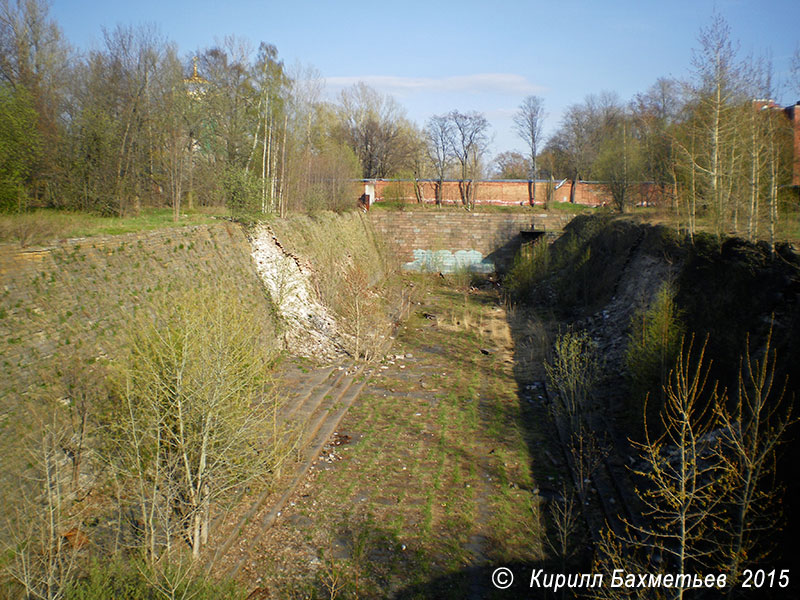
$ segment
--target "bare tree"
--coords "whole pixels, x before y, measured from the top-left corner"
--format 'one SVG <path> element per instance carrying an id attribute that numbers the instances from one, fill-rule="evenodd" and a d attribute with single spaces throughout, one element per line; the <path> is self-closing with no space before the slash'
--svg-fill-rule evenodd
<path id="1" fill-rule="evenodd" d="M 92 52 L 74 68 L 66 133 L 69 137 L 68 158 L 71 166 L 65 175 L 65 192 L 79 208 L 120 215 L 137 208 L 143 196 L 161 199 L 164 189 L 169 192 L 169 201 L 177 206 L 185 163 L 187 128 L 183 121 L 185 94 L 182 73 L 174 46 L 169 44 L 152 28 L 118 28 L 104 33 L 105 48 Z"/>
<path id="2" fill-rule="evenodd" d="M 404 110 L 391 96 L 383 95 L 360 81 L 359 83 L 341 92 L 338 110 L 339 120 L 339 137 L 352 148 L 361 161 L 364 178 L 386 177 L 411 166 L 413 149 L 411 142 L 414 137 L 413 129 L 405 116 Z"/>
<path id="3" fill-rule="evenodd" d="M 530 169 L 528 160 L 519 152 L 511 151 L 507 151 L 499 154 L 493 159 L 494 171 L 494 176 L 503 179 L 522 179 L 529 178 L 530 174 Z"/>
<path id="4" fill-rule="evenodd" d="M 25 445 L 28 456 L 17 476 L 15 501 L 8 513 L 3 544 L 9 560 L 4 562 L 4 570 L 23 587 L 26 597 L 47 600 L 58 600 L 63 597 L 66 588 L 77 576 L 77 552 L 85 543 L 85 535 L 75 526 L 81 522 L 73 493 L 69 491 L 71 475 L 63 449 L 69 442 L 69 432 L 61 422 L 58 407 L 54 406 L 48 420 L 36 424 L 34 432 Z"/>
<path id="5" fill-rule="evenodd" d="M 729 527 L 730 541 L 724 545 L 723 562 L 727 568 L 729 585 L 733 586 L 738 582 L 745 564 L 757 564 L 770 549 L 769 538 L 778 521 L 780 487 L 774 484 L 776 450 L 788 428 L 796 420 L 793 416 L 793 399 L 786 396 L 786 381 L 776 381 L 776 355 L 771 343 L 772 332 L 770 330 L 759 358 L 754 358 L 751 352 L 749 339 L 739 370 L 737 399 L 730 408 L 720 405 L 717 410 L 723 432 L 719 455 L 731 478 L 729 501 L 732 513 Z"/>
<path id="6" fill-rule="evenodd" d="M 441 205 L 442 201 L 443 183 L 453 159 L 452 138 L 452 124 L 447 115 L 437 115 L 428 120 L 424 132 L 426 139 L 427 154 L 435 172 L 437 182 L 435 196 L 437 205 Z"/>
<path id="7" fill-rule="evenodd" d="M 553 531 L 547 538 L 548 547 L 559 557 L 562 572 L 566 572 L 568 561 L 575 555 L 579 548 L 579 539 L 581 514 L 580 501 L 573 490 L 569 489 L 566 485 L 562 485 L 560 498 L 556 498 L 550 505 L 549 510 L 550 516 L 553 526 Z"/>
<path id="8" fill-rule="evenodd" d="M 598 95 L 588 95 L 582 103 L 572 105 L 567 108 L 558 131 L 548 140 L 548 148 L 555 160 L 555 170 L 559 173 L 557 177 L 567 177 L 573 181 L 570 194 L 570 201 L 574 202 L 578 182 L 590 174 L 603 142 L 614 129 L 619 121 L 623 108 L 615 93 L 603 92 Z"/>
<path id="9" fill-rule="evenodd" d="M 513 119 L 515 130 L 527 145 L 529 155 L 529 182 L 529 201 L 531 205 L 535 205 L 536 195 L 535 183 L 537 176 L 537 155 L 541 140 L 544 117 L 543 98 L 534 95 L 525 97 Z"/>
<path id="10" fill-rule="evenodd" d="M 469 210 L 474 207 L 475 193 L 474 179 L 478 176 L 481 159 L 487 148 L 489 142 L 488 133 L 489 123 L 483 115 L 477 112 L 462 113 L 455 110 L 448 113 L 448 118 L 452 126 L 450 130 L 451 138 L 450 145 L 460 167 L 459 191 L 463 206 Z"/>
<path id="11" fill-rule="evenodd" d="M 661 77 L 646 92 L 636 95 L 631 103 L 631 117 L 638 131 L 641 175 L 643 180 L 655 183 L 658 187 L 658 198 L 671 198 L 672 206 L 677 221 L 680 219 L 678 200 L 678 179 L 675 163 L 674 128 L 684 108 L 680 85 L 675 79 Z"/>

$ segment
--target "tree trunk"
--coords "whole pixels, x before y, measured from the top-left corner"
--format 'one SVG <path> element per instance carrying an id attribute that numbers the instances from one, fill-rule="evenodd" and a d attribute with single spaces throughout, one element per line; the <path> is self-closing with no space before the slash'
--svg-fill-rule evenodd
<path id="1" fill-rule="evenodd" d="M 279 213 L 281 217 L 286 217 L 286 210 L 284 194 L 285 188 L 285 168 L 286 146 L 288 123 L 288 114 L 286 114 L 284 120 L 284 127 L 282 144 L 281 149 L 281 161 L 279 193 Z"/>
<path id="2" fill-rule="evenodd" d="M 268 146 L 267 125 L 267 113 L 265 110 L 263 121 L 264 130 L 262 148 L 261 193 L 261 212 L 264 213 L 267 211 L 267 189 L 266 185 L 267 169 Z"/>

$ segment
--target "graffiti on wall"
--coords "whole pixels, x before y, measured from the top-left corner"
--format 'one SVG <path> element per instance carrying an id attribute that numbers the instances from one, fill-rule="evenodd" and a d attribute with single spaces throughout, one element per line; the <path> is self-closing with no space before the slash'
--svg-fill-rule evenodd
<path id="1" fill-rule="evenodd" d="M 414 261 L 404 263 L 403 268 L 410 271 L 451 273 L 459 271 L 466 270 L 477 273 L 491 273 L 495 271 L 495 264 L 486 258 L 477 250 L 458 250 L 454 252 L 449 250 L 430 250 L 414 249 Z"/>

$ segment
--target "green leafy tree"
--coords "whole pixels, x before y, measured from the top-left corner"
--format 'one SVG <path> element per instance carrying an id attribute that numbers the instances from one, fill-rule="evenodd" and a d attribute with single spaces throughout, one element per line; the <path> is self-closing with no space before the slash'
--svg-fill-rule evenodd
<path id="1" fill-rule="evenodd" d="M 260 185 L 256 177 L 241 167 L 229 166 L 224 173 L 223 185 L 226 196 L 226 205 L 233 217 L 239 219 L 254 215 L 260 209 Z"/>
<path id="2" fill-rule="evenodd" d="M 71 52 L 58 26 L 49 15 L 49 0 L 0 0 L 0 82 L 8 84 L 15 89 L 23 88 L 31 105 L 37 113 L 35 127 L 27 131 L 41 140 L 36 162 L 32 166 L 28 179 L 27 191 L 40 199 L 51 200 L 60 173 L 63 147 L 63 126 L 62 117 L 66 102 L 66 85 L 71 75 L 69 67 Z"/>
<path id="3" fill-rule="evenodd" d="M 7 84 L 0 83 L 0 211 L 21 211 L 25 208 L 27 192 L 25 186 L 38 158 L 40 150 L 40 140 L 37 131 L 37 114 L 33 106 L 31 97 L 22 86 L 14 88 Z"/>

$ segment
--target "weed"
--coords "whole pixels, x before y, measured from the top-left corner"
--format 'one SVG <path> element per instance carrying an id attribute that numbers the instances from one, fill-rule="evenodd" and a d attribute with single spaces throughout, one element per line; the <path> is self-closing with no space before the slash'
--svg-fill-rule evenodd
<path id="1" fill-rule="evenodd" d="M 630 381 L 629 411 L 632 416 L 634 412 L 638 412 L 644 398 L 649 393 L 661 401 L 652 403 L 653 410 L 657 412 L 663 401 L 663 390 L 667 382 L 668 375 L 674 364 L 684 332 L 680 314 L 674 304 L 675 290 L 674 285 L 669 281 L 664 283 L 655 296 L 649 306 L 642 306 L 632 315 L 631 328 L 625 353 L 625 365 Z"/>
<path id="2" fill-rule="evenodd" d="M 516 256 L 511 268 L 504 281 L 505 287 L 514 299 L 518 300 L 528 297 L 533 287 L 549 272 L 551 260 L 550 247 L 545 239 L 540 239 L 532 244 L 523 246 Z"/>

